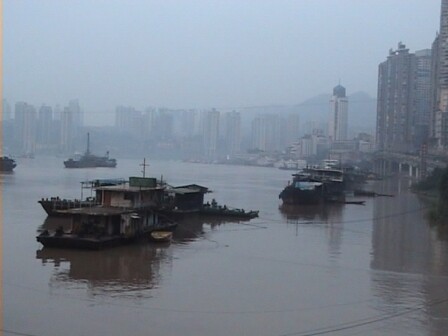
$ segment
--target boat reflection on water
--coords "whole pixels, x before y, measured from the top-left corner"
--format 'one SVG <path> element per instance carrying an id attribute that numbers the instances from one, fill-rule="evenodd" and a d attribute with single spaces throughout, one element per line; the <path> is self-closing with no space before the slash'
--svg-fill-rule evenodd
<path id="1" fill-rule="evenodd" d="M 207 232 L 215 229 L 219 226 L 228 223 L 237 223 L 241 221 L 218 218 L 202 218 L 198 216 L 181 220 L 173 234 L 172 244 L 151 243 L 150 239 L 142 239 L 138 243 L 105 250 L 94 251 L 52 248 L 43 248 L 36 251 L 36 259 L 40 259 L 43 265 L 54 265 L 54 273 L 49 282 L 58 285 L 62 288 L 68 287 L 72 288 L 73 284 L 87 283 L 86 288 L 94 294 L 105 294 L 149 296 L 152 289 L 160 285 L 164 275 L 172 266 L 174 249 L 179 248 L 183 245 L 190 244 L 200 240 L 207 239 Z M 37 231 L 53 230 L 61 226 L 67 231 L 70 226 L 70 220 L 66 218 L 54 217 L 47 217 Z"/>
<path id="2" fill-rule="evenodd" d="M 194 216 L 180 220 L 176 229 L 174 232 L 173 239 L 176 243 L 182 244 L 201 239 L 205 237 L 208 231 L 216 230 L 220 225 L 230 224 L 247 223 L 247 219 L 241 219 L 229 217 L 230 218 L 207 216 L 202 216 L 198 215 Z"/>
<path id="3" fill-rule="evenodd" d="M 95 294 L 108 293 L 113 293 L 117 294 L 138 291 L 141 296 L 142 291 L 149 290 L 157 286 L 160 280 L 160 269 L 165 265 L 170 265 L 172 258 L 168 249 L 148 244 L 136 244 L 100 251 L 91 251 L 49 248 L 43 248 L 36 252 L 36 259 L 40 259 L 43 265 L 54 264 L 54 276 L 50 277 L 50 282 L 70 287 L 74 284 L 87 283 L 87 289 Z"/>
<path id="4" fill-rule="evenodd" d="M 314 222 L 319 221 L 327 222 L 331 218 L 340 218 L 342 213 L 343 205 L 335 203 L 335 204 L 302 205 L 295 205 L 283 204 L 278 208 L 284 218 L 286 218 L 287 222 L 296 223 L 306 221 Z"/>
<path id="5" fill-rule="evenodd" d="M 105 250 L 95 251 L 52 248 L 43 248 L 36 251 L 36 259 L 40 259 L 43 265 L 54 265 L 54 273 L 49 282 L 63 288 L 71 287 L 75 284 L 87 284 L 86 289 L 94 294 L 105 294 L 150 296 L 150 290 L 157 286 L 162 279 L 160 275 L 162 268 L 171 267 L 173 258 L 169 245 L 152 244 L 147 240 L 142 239 L 136 243 Z M 70 226 L 70 219 L 58 217 L 47 217 L 37 231 L 53 230 L 61 226 L 67 231 Z"/>

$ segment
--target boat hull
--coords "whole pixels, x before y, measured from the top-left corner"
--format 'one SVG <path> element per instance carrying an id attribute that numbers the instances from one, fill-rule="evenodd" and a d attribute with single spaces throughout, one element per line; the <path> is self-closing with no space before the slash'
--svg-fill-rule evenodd
<path id="1" fill-rule="evenodd" d="M 308 205 L 316 205 L 321 203 L 325 200 L 321 191 L 309 190 L 301 190 L 292 186 L 288 186 L 280 193 L 279 197 L 284 204 L 295 205 L 301 205 L 299 204 Z"/>
<path id="2" fill-rule="evenodd" d="M 94 206 L 99 204 L 87 201 L 73 200 L 60 199 L 56 198 L 52 198 L 50 199 L 43 199 L 38 202 L 46 212 L 48 216 L 63 216 L 67 214 L 63 212 L 65 210 L 77 208 L 89 207 Z"/>
<path id="3" fill-rule="evenodd" d="M 106 160 L 94 160 L 90 161 L 84 160 L 85 161 L 70 160 L 64 161 L 64 164 L 65 168 L 95 168 L 99 167 L 110 168 L 115 168 L 117 164 L 115 160 L 111 160 L 110 159 Z"/>
<path id="4" fill-rule="evenodd" d="M 16 167 L 16 161 L 8 157 L 0 157 L 0 171 L 3 172 L 12 172 L 15 167 Z"/>
<path id="5" fill-rule="evenodd" d="M 79 237 L 75 235 L 70 234 L 66 234 L 59 236 L 55 234 L 53 235 L 40 235 L 36 237 L 36 240 L 41 243 L 44 247 L 49 248 L 62 248 L 73 249 L 96 250 L 118 246 L 132 242 L 134 239 L 119 237 L 121 236 L 110 236 L 98 238 L 92 237 Z"/>
<path id="6" fill-rule="evenodd" d="M 171 242 L 173 234 L 172 231 L 152 231 L 150 234 L 150 240 L 154 242 L 165 243 Z"/>
<path id="7" fill-rule="evenodd" d="M 257 217 L 259 212 L 257 211 L 246 211 L 239 209 L 227 209 L 221 208 L 205 207 L 198 212 L 202 215 L 217 217 L 225 217 L 243 219 L 251 219 Z"/>

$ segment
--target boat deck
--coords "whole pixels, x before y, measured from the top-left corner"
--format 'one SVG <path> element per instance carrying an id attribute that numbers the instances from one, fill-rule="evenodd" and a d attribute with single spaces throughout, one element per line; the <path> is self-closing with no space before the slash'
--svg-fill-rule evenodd
<path id="1" fill-rule="evenodd" d="M 36 240 L 46 247 L 63 248 L 87 249 L 92 250 L 99 250 L 105 248 L 121 245 L 126 242 L 126 238 L 117 235 L 115 236 L 101 236 L 103 237 L 86 236 L 82 237 L 78 235 L 66 233 L 62 235 L 48 235 L 42 234 L 36 237 Z"/>

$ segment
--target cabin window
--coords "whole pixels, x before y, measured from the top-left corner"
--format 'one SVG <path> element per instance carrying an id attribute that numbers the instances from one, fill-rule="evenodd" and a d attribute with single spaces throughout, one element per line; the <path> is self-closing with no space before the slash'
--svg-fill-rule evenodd
<path id="1" fill-rule="evenodd" d="M 127 200 L 133 200 L 133 194 L 128 192 L 125 192 L 124 195 L 124 199 Z"/>

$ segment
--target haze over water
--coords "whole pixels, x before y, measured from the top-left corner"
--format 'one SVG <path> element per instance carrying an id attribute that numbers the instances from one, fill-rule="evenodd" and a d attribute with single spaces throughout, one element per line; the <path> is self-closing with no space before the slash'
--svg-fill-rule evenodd
<path id="1" fill-rule="evenodd" d="M 338 335 L 444 335 L 448 329 L 448 243 L 425 220 L 423 203 L 408 191 L 409 181 L 394 179 L 375 183 L 368 187 L 396 197 L 368 198 L 365 206 L 354 205 L 280 210 L 278 196 L 293 172 L 269 168 L 195 164 L 170 161 L 150 161 L 147 176 L 162 177 L 173 185 L 196 183 L 214 190 L 206 199 L 214 198 L 221 204 L 260 211 L 260 217 L 249 222 L 231 222 L 194 219 L 179 223 L 172 245 L 155 245 L 148 242 L 96 252 L 52 249 L 44 249 L 34 238 L 43 227 L 53 227 L 59 223 L 48 219 L 37 201 L 42 197 L 59 196 L 63 198 L 80 198 L 80 182 L 87 179 L 141 176 L 140 160 L 119 160 L 117 169 L 63 169 L 62 159 L 39 157 L 33 160 L 20 159 L 14 173 L 0 175 L 3 193 L 4 291 L 4 329 L 17 333 L 52 336 L 67 335 L 260 335 L 264 336 L 329 334 Z"/>

